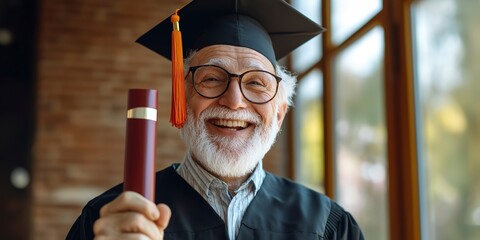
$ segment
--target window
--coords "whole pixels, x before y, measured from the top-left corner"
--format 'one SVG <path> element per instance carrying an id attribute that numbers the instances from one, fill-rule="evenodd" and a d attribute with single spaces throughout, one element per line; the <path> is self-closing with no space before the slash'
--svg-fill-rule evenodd
<path id="1" fill-rule="evenodd" d="M 384 108 L 384 75 L 383 71 L 384 33 L 377 16 L 382 7 L 382 2 L 378 0 L 370 0 L 362 2 L 347 0 L 322 2 L 317 0 L 292 1 L 293 6 L 305 13 L 315 21 L 319 22 L 319 14 L 322 8 L 327 30 L 321 39 L 314 39 L 293 53 L 291 58 L 292 68 L 300 75 L 294 111 L 294 157 L 294 175 L 297 180 L 314 189 L 325 192 L 336 200 L 356 217 L 368 239 L 385 239 L 388 235 L 388 196 L 386 140 L 386 126 Z M 320 51 L 318 47 L 320 43 L 323 47 Z"/>
<path id="2" fill-rule="evenodd" d="M 321 44 L 323 48 L 307 58 L 307 51 L 294 53 L 291 59 L 293 68 L 299 72 L 300 81 L 296 103 L 295 120 L 295 177 L 306 184 L 322 191 L 339 202 L 356 217 L 367 239 L 438 239 L 480 239 L 480 147 L 480 110 L 478 106 L 480 86 L 480 30 L 478 26 L 480 1 L 436 0 L 301 0 L 296 0 L 297 7 L 302 6 L 312 15 L 312 7 L 321 13 L 322 25 L 329 29 L 314 44 Z"/>
<path id="3" fill-rule="evenodd" d="M 480 112 L 478 95 L 480 90 L 480 71 L 478 67 L 480 63 L 480 29 L 478 25 L 480 18 L 477 13 L 480 8 L 480 1 L 431 0 L 417 1 L 412 7 L 412 21 L 414 36 L 415 77 L 418 97 L 416 104 L 418 113 L 419 157 L 421 166 L 422 220 L 422 238 L 440 240 L 452 239 L 480 240 L 480 173 Z"/>
<path id="4" fill-rule="evenodd" d="M 383 73 L 383 28 L 376 27 L 340 53 L 334 61 L 334 81 L 335 123 L 334 127 L 336 139 L 335 160 L 336 166 L 335 170 L 336 198 L 342 206 L 352 213 L 361 226 L 366 238 L 382 240 L 387 238 L 388 234 L 387 187 L 386 167 L 387 163 L 386 144 L 386 127 L 384 110 Z"/>
<path id="5" fill-rule="evenodd" d="M 316 65 L 321 58 L 322 54 L 321 47 L 321 36 L 317 36 L 306 43 L 292 53 L 292 68 L 298 75 L 298 81 L 297 93 L 295 98 L 294 119 L 294 128 L 297 129 L 294 133 L 294 156 L 296 160 L 294 163 L 294 173 L 296 180 L 313 189 L 324 192 L 324 153 L 323 146 L 324 136 L 323 131 L 324 127 L 323 122 L 323 78 L 321 70 Z M 321 8 L 320 1 L 315 1 L 295 0 L 291 1 L 292 5 L 306 15 L 315 22 L 320 23 L 320 16 Z"/>

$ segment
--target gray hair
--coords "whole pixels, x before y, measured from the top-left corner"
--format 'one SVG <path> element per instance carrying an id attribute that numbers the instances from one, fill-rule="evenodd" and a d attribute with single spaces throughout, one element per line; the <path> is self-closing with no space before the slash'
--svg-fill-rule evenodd
<path id="1" fill-rule="evenodd" d="M 280 82 L 276 100 L 279 104 L 283 103 L 287 103 L 287 108 L 293 105 L 293 98 L 295 91 L 297 81 L 297 77 L 285 68 L 277 63 L 275 66 L 275 73 L 283 79 Z M 184 67 L 185 75 L 188 74 L 188 71 L 191 66 L 191 62 L 195 55 L 196 55 L 197 51 L 191 51 L 188 56 L 184 60 Z"/>

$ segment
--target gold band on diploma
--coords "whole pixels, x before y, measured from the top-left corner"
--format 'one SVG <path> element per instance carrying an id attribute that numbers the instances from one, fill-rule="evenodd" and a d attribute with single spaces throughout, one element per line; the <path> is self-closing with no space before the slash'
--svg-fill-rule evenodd
<path id="1" fill-rule="evenodd" d="M 127 119 L 143 119 L 148 120 L 157 121 L 157 110 L 153 108 L 143 107 L 136 107 L 138 108 L 133 108 L 128 110 L 127 113 Z"/>

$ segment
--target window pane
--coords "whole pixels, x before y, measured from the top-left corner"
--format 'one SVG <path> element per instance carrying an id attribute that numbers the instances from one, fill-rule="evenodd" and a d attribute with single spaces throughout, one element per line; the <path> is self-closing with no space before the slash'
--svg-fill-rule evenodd
<path id="1" fill-rule="evenodd" d="M 414 34 L 414 47 L 417 93 L 419 145 L 420 176 L 426 184 L 421 185 L 422 203 L 422 234 L 424 239 L 444 240 L 451 239 L 463 239 L 467 240 L 480 239 L 480 109 L 478 105 L 480 89 L 480 44 L 479 14 L 480 1 L 430 0 L 418 1 L 413 7 L 412 11 Z"/>
<path id="2" fill-rule="evenodd" d="M 335 116 L 335 132 L 336 144 L 335 148 L 336 180 L 338 202 L 354 215 L 364 232 L 366 239 L 375 240 L 381 240 L 388 239 L 387 187 L 386 134 L 386 128 L 384 108 L 383 67 L 384 44 L 383 43 L 384 35 L 382 27 L 376 27 L 339 55 L 335 62 L 334 72 Z"/>
<path id="3" fill-rule="evenodd" d="M 301 46 L 292 53 L 292 67 L 293 71 L 298 72 L 304 71 L 317 62 L 321 59 L 322 52 L 322 48 L 321 35 L 318 35 Z M 321 25 L 321 0 L 292 0 L 291 2 L 293 7 L 294 7 L 315 22 Z"/>
<path id="4" fill-rule="evenodd" d="M 379 12 L 382 8 L 382 0 L 331 0 L 332 16 L 332 25 L 331 29 L 332 33 L 332 43 L 339 44 L 345 40 L 353 33 L 357 30 Z"/>
<path id="5" fill-rule="evenodd" d="M 323 94 L 322 81 L 322 75 L 320 71 L 314 70 L 299 82 L 295 103 L 295 124 L 294 129 L 296 129 L 295 134 L 295 172 L 296 180 L 318 191 L 324 192 L 324 153 L 323 142 L 324 138 L 323 127 L 323 106 L 322 98 Z"/>

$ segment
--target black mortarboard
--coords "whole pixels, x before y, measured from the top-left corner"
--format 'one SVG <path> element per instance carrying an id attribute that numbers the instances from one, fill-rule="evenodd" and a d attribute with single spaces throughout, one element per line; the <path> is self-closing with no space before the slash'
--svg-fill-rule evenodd
<path id="1" fill-rule="evenodd" d="M 224 44 L 251 48 L 263 54 L 273 63 L 285 56 L 305 42 L 322 32 L 323 28 L 299 12 L 283 0 L 194 0 L 178 11 L 180 18 L 180 24 L 183 40 L 183 55 L 185 56 L 192 50 L 196 50 L 215 44 Z M 171 60 L 171 38 L 172 24 L 169 17 L 137 39 L 137 42 Z"/>
<path id="2" fill-rule="evenodd" d="M 194 0 L 166 19 L 140 37 L 137 42 L 172 61 L 172 75 L 173 83 L 171 122 L 175 126 L 181 128 L 186 120 L 186 109 L 183 80 L 183 58 L 193 50 L 199 50 L 205 47 L 218 44 L 230 45 L 250 48 L 262 54 L 275 65 L 276 61 L 285 56 L 305 42 L 324 31 L 323 28 L 296 10 L 283 0 Z"/>

